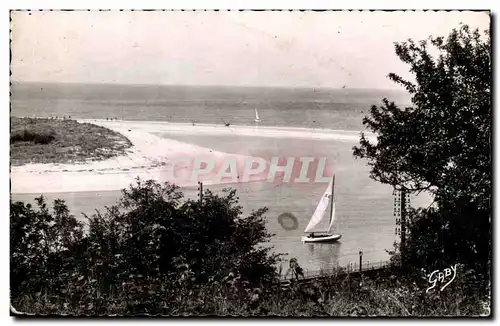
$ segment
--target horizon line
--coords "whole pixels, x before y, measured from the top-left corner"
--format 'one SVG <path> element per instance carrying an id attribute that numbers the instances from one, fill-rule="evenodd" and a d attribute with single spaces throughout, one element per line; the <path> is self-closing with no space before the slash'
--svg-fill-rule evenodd
<path id="1" fill-rule="evenodd" d="M 402 88 L 377 88 L 355 87 L 344 87 L 322 86 L 315 86 L 271 85 L 238 85 L 216 84 L 174 84 L 152 83 L 134 83 L 112 82 L 76 82 L 72 81 L 68 82 L 40 81 L 20 81 L 10 80 L 10 85 L 17 84 L 51 84 L 58 85 L 62 84 L 83 85 L 106 85 L 129 86 L 149 86 L 172 87 L 202 87 L 239 88 L 272 88 L 295 89 L 310 89 L 349 90 L 376 90 L 387 91 L 406 92 L 406 90 Z"/>

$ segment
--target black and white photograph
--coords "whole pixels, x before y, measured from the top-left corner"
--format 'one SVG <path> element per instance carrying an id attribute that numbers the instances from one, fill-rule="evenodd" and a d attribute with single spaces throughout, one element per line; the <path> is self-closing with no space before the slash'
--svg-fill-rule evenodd
<path id="1" fill-rule="evenodd" d="M 492 318 L 493 119 L 492 114 L 492 12 L 485 10 L 25 10 L 10 10 L 10 316 L 315 317 L 472 317 L 483 319 Z"/>

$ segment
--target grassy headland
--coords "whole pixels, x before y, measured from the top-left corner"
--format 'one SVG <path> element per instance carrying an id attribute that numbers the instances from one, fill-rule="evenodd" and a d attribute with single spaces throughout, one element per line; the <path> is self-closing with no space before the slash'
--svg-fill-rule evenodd
<path id="1" fill-rule="evenodd" d="M 82 123 L 72 120 L 63 120 L 39 118 L 23 118 L 11 117 L 10 147 L 11 165 L 18 166 L 30 163 L 72 163 L 107 159 L 119 155 L 124 154 L 126 149 L 131 147 L 132 143 L 124 136 L 106 128 L 87 123 Z"/>

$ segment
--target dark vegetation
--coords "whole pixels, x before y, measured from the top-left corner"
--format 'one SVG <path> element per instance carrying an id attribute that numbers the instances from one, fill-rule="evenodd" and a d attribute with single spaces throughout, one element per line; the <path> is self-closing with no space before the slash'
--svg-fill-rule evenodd
<path id="1" fill-rule="evenodd" d="M 110 314 L 215 315 L 331 316 L 382 315 L 402 316 L 437 315 L 465 315 L 481 313 L 481 295 L 472 292 L 466 296 L 461 289 L 467 286 L 468 279 L 460 274 L 446 292 L 425 293 L 426 281 L 421 278 L 415 281 L 402 274 L 397 267 L 361 276 L 338 271 L 337 275 L 326 276 L 307 283 L 298 283 L 297 274 L 289 286 L 283 287 L 279 280 L 283 272 L 276 268 L 281 257 L 273 253 L 270 246 L 262 246 L 270 237 L 265 228 L 265 209 L 261 209 L 246 217 L 241 216 L 241 208 L 237 203 L 234 190 L 228 190 L 219 197 L 206 191 L 201 202 L 183 199 L 181 192 L 173 185 L 139 181 L 126 190 L 117 205 L 87 217 L 86 228 L 72 216 L 64 202 L 56 199 L 50 210 L 43 197 L 37 198 L 37 208 L 20 202 L 11 203 L 10 229 L 11 253 L 11 303 L 16 310 L 24 313 L 92 315 Z"/>
<path id="2" fill-rule="evenodd" d="M 126 149 L 132 146 L 131 142 L 124 136 L 106 128 L 87 123 L 80 123 L 76 121 L 67 119 L 63 120 L 38 118 L 23 118 L 11 117 L 10 150 L 12 166 L 23 165 L 27 163 L 64 163 L 85 162 L 91 160 L 101 160 L 124 154 Z"/>
<path id="3" fill-rule="evenodd" d="M 403 87 L 412 95 L 413 107 L 401 108 L 385 99 L 380 107 L 372 106 L 369 117 L 365 117 L 363 123 L 378 135 L 377 144 L 372 144 L 362 136 L 359 147 L 354 147 L 354 156 L 368 159 L 372 169 L 371 176 L 376 180 L 410 192 L 429 191 L 434 197 L 434 206 L 411 211 L 407 225 L 407 241 L 404 248 L 397 246 L 393 258 L 399 261 L 411 271 L 423 268 L 429 272 L 458 263 L 463 264 L 476 291 L 489 290 L 491 285 L 492 217 L 492 155 L 491 48 L 488 32 L 482 35 L 477 31 L 470 31 L 466 25 L 454 31 L 447 38 L 437 37 L 417 44 L 412 41 L 396 45 L 396 53 L 402 61 L 408 64 L 416 79 L 415 83 L 409 82 L 394 74 L 388 76 Z M 439 55 L 433 59 L 427 50 L 432 46 L 438 50 Z"/>
<path id="4" fill-rule="evenodd" d="M 483 304 L 489 305 L 491 256 L 491 71 L 490 44 L 480 41 L 479 34 L 464 27 L 445 40 L 440 38 L 429 40 L 440 50 L 441 56 L 434 60 L 427 54 L 426 45 L 410 42 L 396 45 L 396 52 L 416 76 L 416 85 L 392 75 L 392 79 L 406 87 L 413 96 L 413 108 L 399 108 L 385 99 L 382 107 L 374 106 L 363 122 L 378 135 L 378 144 L 371 144 L 363 137 L 353 153 L 369 160 L 373 179 L 410 191 L 430 190 L 436 200 L 433 206 L 411 211 L 408 218 L 407 241 L 404 247 L 395 246 L 390 268 L 361 275 L 341 272 L 308 282 L 298 282 L 298 266 L 290 271 L 296 276 L 289 286 L 283 287 L 279 281 L 282 271 L 275 268 L 282 255 L 276 255 L 266 243 L 271 236 L 265 229 L 265 207 L 243 218 L 234 191 L 230 190 L 219 196 L 205 191 L 202 202 L 184 199 L 179 189 L 172 185 L 140 180 L 125 191 L 117 205 L 87 217 L 86 228 L 72 216 L 64 202 L 56 200 L 51 211 L 42 197 L 35 208 L 21 202 L 11 202 L 10 225 L 11 267 L 11 301 L 14 308 L 25 313 L 106 314 L 221 315 L 338 316 L 449 316 L 490 314 Z M 429 274 L 436 269 L 442 269 L 458 263 L 457 278 L 443 291 L 437 289 L 427 292 Z"/>
<path id="5" fill-rule="evenodd" d="M 162 185 L 149 181 L 139 181 L 124 192 L 117 205 L 88 217 L 87 229 L 72 216 L 63 201 L 55 201 L 51 212 L 42 197 L 37 199 L 38 210 L 19 202 L 11 204 L 11 291 L 14 307 L 21 311 L 33 312 L 40 303 L 45 308 L 53 307 L 57 311 L 63 307 L 75 313 L 184 313 L 214 313 L 221 291 L 225 291 L 226 299 L 237 298 L 248 299 L 258 290 L 271 291 L 270 284 L 278 284 L 275 266 L 278 256 L 269 253 L 270 248 L 258 245 L 267 241 L 270 236 L 265 229 L 264 208 L 247 217 L 241 216 L 241 208 L 236 204 L 235 191 L 228 191 L 221 197 L 206 192 L 202 202 L 183 199 L 183 195 L 175 186 L 168 184 Z M 182 308 L 188 298 L 194 301 Z"/>

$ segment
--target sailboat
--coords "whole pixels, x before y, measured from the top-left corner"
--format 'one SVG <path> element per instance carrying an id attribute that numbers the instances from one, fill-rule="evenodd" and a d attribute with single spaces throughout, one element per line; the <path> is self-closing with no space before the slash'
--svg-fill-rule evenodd
<path id="1" fill-rule="evenodd" d="M 258 112 L 256 108 L 255 109 L 255 122 L 259 122 L 262 120 L 260 120 Z"/>
<path id="2" fill-rule="evenodd" d="M 334 175 L 325 192 L 320 200 L 312 217 L 304 232 L 312 234 L 302 237 L 302 242 L 333 242 L 339 240 L 342 236 L 339 234 L 332 234 L 331 231 L 335 221 L 335 210 L 334 189 L 335 177 Z M 322 222 L 326 222 L 327 218 L 329 221 L 328 228 L 319 226 Z"/>

